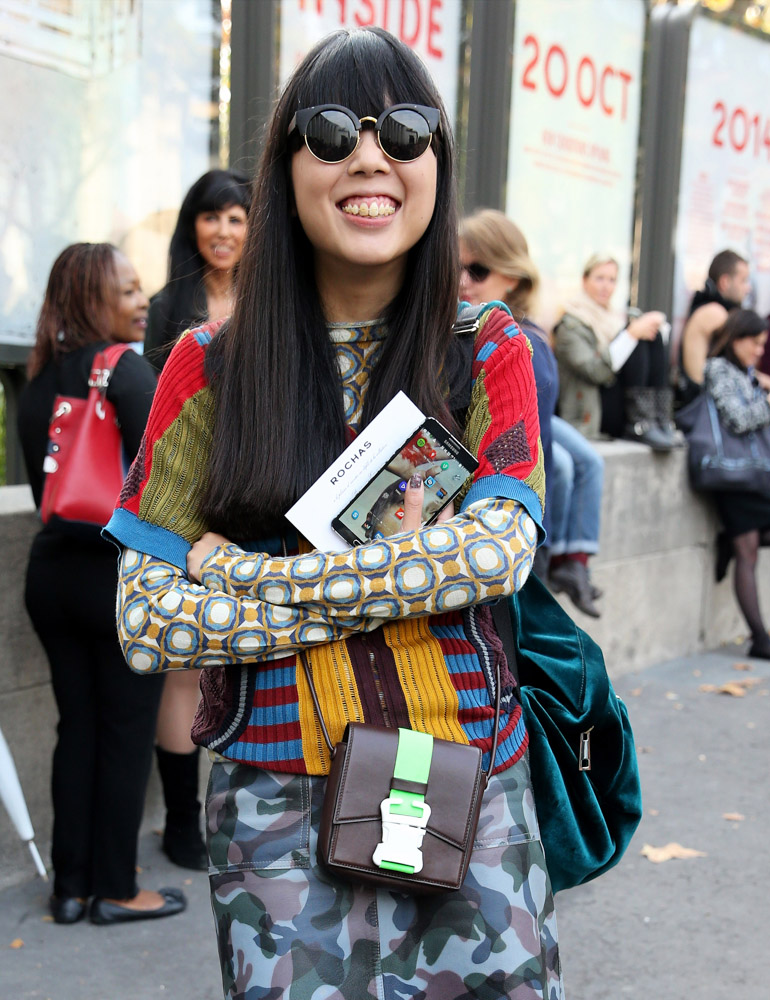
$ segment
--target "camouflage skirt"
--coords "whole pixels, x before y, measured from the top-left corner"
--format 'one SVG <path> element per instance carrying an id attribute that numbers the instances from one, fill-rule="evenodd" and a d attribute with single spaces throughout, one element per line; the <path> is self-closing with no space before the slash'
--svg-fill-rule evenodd
<path id="1" fill-rule="evenodd" d="M 540 844 L 526 757 L 491 780 L 485 794 L 469 872 L 461 891 L 431 896 L 412 896 L 340 881 L 328 875 L 316 862 L 317 833 L 326 778 L 284 774 L 220 760 L 212 766 L 207 803 L 210 886 L 226 1000 L 500 1000 L 563 1000 L 553 898 Z"/>

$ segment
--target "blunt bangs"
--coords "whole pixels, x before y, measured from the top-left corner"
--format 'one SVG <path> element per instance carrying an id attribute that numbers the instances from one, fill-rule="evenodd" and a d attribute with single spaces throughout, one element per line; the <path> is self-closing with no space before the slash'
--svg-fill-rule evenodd
<path id="1" fill-rule="evenodd" d="M 296 73 L 294 84 L 285 95 L 291 105 L 285 109 L 290 119 L 296 109 L 327 103 L 339 104 L 349 108 L 360 117 L 369 116 L 377 117 L 386 107 L 401 103 L 415 103 L 438 108 L 441 113 L 441 125 L 434 138 L 434 149 L 440 161 L 448 126 L 445 110 L 440 97 L 422 63 L 411 51 L 377 28 L 349 31 L 341 30 L 325 38 L 308 56 Z"/>
<path id="2" fill-rule="evenodd" d="M 242 183 L 237 182 L 230 174 L 223 171 L 223 176 L 214 177 L 204 191 L 201 192 L 199 200 L 195 208 L 196 214 L 212 211 L 219 211 L 233 205 L 237 205 L 241 207 L 248 213 L 250 206 L 250 188 L 248 180 L 245 176 Z"/>

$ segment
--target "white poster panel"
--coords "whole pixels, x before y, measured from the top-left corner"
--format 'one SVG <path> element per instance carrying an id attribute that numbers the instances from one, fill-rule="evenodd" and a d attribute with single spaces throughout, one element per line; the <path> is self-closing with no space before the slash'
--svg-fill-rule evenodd
<path id="1" fill-rule="evenodd" d="M 461 11 L 461 0 L 280 0 L 280 53 L 279 72 L 281 85 L 318 40 L 334 30 L 378 26 L 390 31 L 419 55 L 431 73 L 453 122 L 456 114 Z"/>
<path id="2" fill-rule="evenodd" d="M 613 304 L 621 308 L 628 300 L 645 21 L 643 0 L 516 0 L 513 81 L 505 212 L 521 227 L 543 280 L 538 315 L 547 328 L 558 318 L 561 302 L 579 286 L 585 261 L 597 251 L 619 260 L 619 280 Z"/>
<path id="3" fill-rule="evenodd" d="M 724 248 L 734 250 L 749 259 L 753 286 L 748 304 L 766 316 L 770 310 L 770 101 L 770 43 L 722 23 L 700 18 L 694 21 L 690 35 L 678 211 L 675 238 L 674 330 L 679 335 L 694 291 L 703 286 L 712 257 Z"/>
<path id="4" fill-rule="evenodd" d="M 64 247 L 77 241 L 117 243 L 132 260 L 149 295 L 165 283 L 169 240 L 184 193 L 211 164 L 211 62 L 216 26 L 210 0 L 165 0 L 161 3 L 124 0 L 110 4 L 68 4 L 55 11 L 50 3 L 30 6 L 24 20 L 11 32 L 0 55 L 0 75 L 5 87 L 0 109 L 0 343 L 30 345 L 51 266 Z"/>

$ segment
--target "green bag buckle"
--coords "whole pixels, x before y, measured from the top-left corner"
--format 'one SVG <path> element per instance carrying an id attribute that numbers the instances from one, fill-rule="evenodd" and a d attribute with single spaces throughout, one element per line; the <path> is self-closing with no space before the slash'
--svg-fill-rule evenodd
<path id="1" fill-rule="evenodd" d="M 419 872 L 423 866 L 422 844 L 432 809 L 425 800 L 424 794 L 392 787 L 390 794 L 380 805 L 383 830 L 382 840 L 377 846 L 373 855 L 373 861 L 379 868 L 412 874 Z M 433 736 L 412 730 L 398 729 L 398 746 L 393 776 L 394 782 L 417 784 L 427 786 L 433 752 Z"/>

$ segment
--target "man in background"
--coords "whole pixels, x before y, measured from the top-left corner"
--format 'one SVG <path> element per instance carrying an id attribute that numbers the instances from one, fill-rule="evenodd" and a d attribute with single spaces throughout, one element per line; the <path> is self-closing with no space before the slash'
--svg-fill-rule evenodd
<path id="1" fill-rule="evenodd" d="M 723 250 L 714 257 L 710 265 L 704 288 L 695 293 L 691 302 L 688 317 L 683 329 L 679 346 L 679 357 L 676 393 L 678 405 L 684 405 L 696 396 L 702 387 L 704 367 L 713 333 L 723 325 L 730 309 L 739 307 L 750 290 L 749 267 L 748 261 L 732 250 Z"/>

